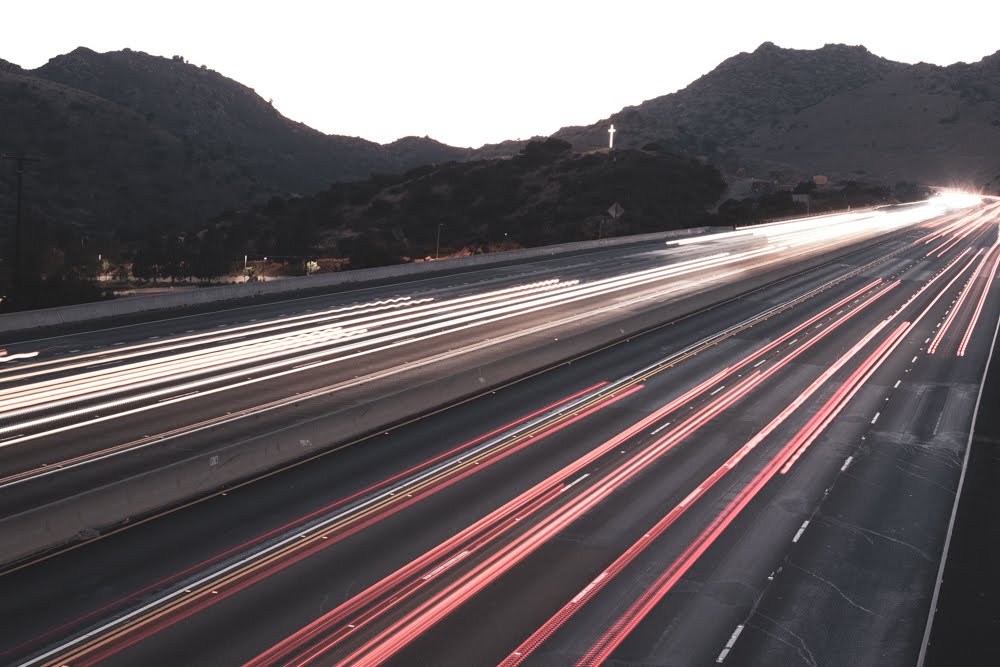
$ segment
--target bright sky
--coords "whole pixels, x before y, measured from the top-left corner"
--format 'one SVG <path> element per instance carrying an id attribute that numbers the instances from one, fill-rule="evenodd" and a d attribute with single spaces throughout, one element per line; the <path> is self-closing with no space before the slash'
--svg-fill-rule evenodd
<path id="1" fill-rule="evenodd" d="M 826 43 L 862 44 L 879 56 L 910 63 L 921 61 L 944 65 L 960 61 L 973 62 L 1000 49 L 1000 3 L 989 0 L 953 0 L 949 2 L 861 0 L 797 2 L 590 0 L 269 0 L 174 0 L 158 3 L 156 13 L 137 0 L 35 0 L 31 2 L 4 2 L 0 57 L 29 69 L 82 45 L 101 52 L 126 48 L 169 57 L 178 54 L 252 87 L 288 117 L 326 132 L 387 142 L 406 135 L 429 136 L 449 144 L 469 146 L 551 133 L 564 125 L 589 124 L 627 106 L 680 89 L 728 57 L 770 41 L 787 48 L 817 48 Z"/>

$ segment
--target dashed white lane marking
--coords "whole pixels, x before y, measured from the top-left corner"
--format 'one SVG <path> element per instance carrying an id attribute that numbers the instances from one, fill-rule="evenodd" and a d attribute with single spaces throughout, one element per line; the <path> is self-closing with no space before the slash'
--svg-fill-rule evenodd
<path id="1" fill-rule="evenodd" d="M 710 393 L 711 396 L 714 396 L 725 388 L 725 385 L 722 385 Z"/>
<path id="2" fill-rule="evenodd" d="M 841 468 L 841 472 L 843 472 L 847 470 L 847 469 L 851 464 L 853 460 L 853 456 L 848 456 L 843 465 Z"/>
<path id="3" fill-rule="evenodd" d="M 745 625 L 741 624 L 736 627 L 736 628 L 727 642 L 724 648 L 720 653 L 716 661 L 718 663 L 722 663 L 726 658 L 737 640 Z"/>
<path id="4" fill-rule="evenodd" d="M 809 520 L 805 520 L 793 538 L 793 543 L 797 543 L 800 538 L 808 526 L 809 524 Z"/>
<path id="5" fill-rule="evenodd" d="M 899 387 L 901 383 L 901 380 L 897 380 L 893 388 L 895 389 Z"/>
<path id="6" fill-rule="evenodd" d="M 755 368 L 761 365 L 767 361 L 766 359 L 762 359 L 762 360 L 756 363 L 753 367 Z"/>
<path id="7" fill-rule="evenodd" d="M 651 434 L 656 434 L 664 429 L 669 426 L 671 422 L 667 422 L 662 425 L 656 429 L 651 432 Z"/>
<path id="8" fill-rule="evenodd" d="M 871 424 L 875 424 L 880 416 L 880 412 L 877 412 L 870 422 Z"/>
<path id="9" fill-rule="evenodd" d="M 606 571 L 600 574 L 575 596 L 571 601 L 572 604 L 576 604 L 594 588 L 599 583 L 608 575 Z"/>
<path id="10" fill-rule="evenodd" d="M 911 361 L 911 363 L 915 363 L 917 361 L 918 357 L 919 356 L 914 356 Z"/>

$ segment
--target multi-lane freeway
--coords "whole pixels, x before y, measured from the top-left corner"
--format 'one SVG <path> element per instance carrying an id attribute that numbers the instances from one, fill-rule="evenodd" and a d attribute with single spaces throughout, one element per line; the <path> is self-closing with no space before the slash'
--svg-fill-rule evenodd
<path id="1" fill-rule="evenodd" d="M 20 516 L 45 517 L 46 507 L 84 505 L 94 491 L 205 454 L 207 477 L 221 454 L 287 429 L 304 434 L 302 447 L 325 451 L 216 493 L 8 563 L 0 578 L 0 662 L 31 665 L 144 664 L 648 664 L 913 664 L 920 649 L 980 386 L 999 316 L 1000 204 L 965 205 L 953 211 L 927 206 L 857 213 L 652 246 L 645 245 L 182 319 L 5 343 L 14 360 L 0 364 L 0 527 Z M 494 389 L 482 370 L 490 358 L 546 359 L 545 352 L 641 313 L 663 316 L 659 326 Z M 479 395 L 407 422 L 412 389 L 465 377 L 483 381 Z M 350 447 L 326 449 L 386 402 L 401 422 Z M 809 259 L 808 268 L 700 310 L 772 269 Z M 669 306 L 684 301 L 688 316 L 671 318 Z"/>

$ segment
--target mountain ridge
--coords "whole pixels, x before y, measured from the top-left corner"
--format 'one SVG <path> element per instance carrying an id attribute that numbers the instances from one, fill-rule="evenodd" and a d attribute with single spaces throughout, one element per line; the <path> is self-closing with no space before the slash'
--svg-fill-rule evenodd
<path id="1" fill-rule="evenodd" d="M 571 142 L 578 151 L 606 145 L 608 124 L 616 124 L 616 144 L 632 148 L 656 141 L 706 158 L 731 173 L 741 169 L 763 178 L 776 171 L 786 173 L 788 181 L 823 172 L 839 178 L 858 177 L 968 182 L 980 186 L 1000 186 L 1000 164 L 989 156 L 1000 154 L 1000 133 L 992 131 L 1000 117 L 1000 51 L 972 64 L 958 63 L 945 67 L 923 63 L 910 65 L 885 59 L 860 46 L 829 44 L 814 50 L 785 49 L 767 41 L 752 52 L 734 55 L 683 89 L 623 109 L 592 125 L 564 127 L 552 135 Z M 880 153 L 879 133 L 893 135 L 892 150 Z M 937 96 L 928 105 L 923 98 L 929 91 Z M 869 136 L 859 137 L 855 127 L 865 127 Z M 947 138 L 941 139 L 942 125 L 950 125 Z M 956 157 L 948 153 L 949 144 L 957 144 Z M 922 85 L 929 79 L 937 82 L 933 90 Z M 912 118 L 930 112 L 931 118 Z M 800 131 L 812 126 L 811 134 Z"/>
<path id="2" fill-rule="evenodd" d="M 31 71 L 0 59 L 0 141 L 3 152 L 41 155 L 44 161 L 34 164 L 26 178 L 26 215 L 70 225 L 108 229 L 141 227 L 150 224 L 180 227 L 194 219 L 205 220 L 225 209 L 245 207 L 273 196 L 313 193 L 336 181 L 364 180 L 374 173 L 399 172 L 431 162 L 467 159 L 476 153 L 471 149 L 451 147 L 429 138 L 406 137 L 384 146 L 361 138 L 325 134 L 283 116 L 253 90 L 206 67 L 192 65 L 179 56 L 167 58 L 129 49 L 101 54 L 81 46 Z M 0 210 L 13 210 L 14 179 L 5 169 L 0 175 Z"/>
<path id="3" fill-rule="evenodd" d="M 209 68 L 194 66 L 180 56 L 169 58 L 126 49 L 102 54 L 81 46 L 31 71 L 0 59 L 0 137 L 3 152 L 39 154 L 47 159 L 32 165 L 26 183 L 28 215 L 65 224 L 104 229 L 181 226 L 271 199 L 315 193 L 335 182 L 360 181 L 374 174 L 401 173 L 421 165 L 516 155 L 527 143 L 519 140 L 474 149 L 453 147 L 426 137 L 404 137 L 384 146 L 361 138 L 325 134 L 282 115 L 252 89 Z M 766 41 L 753 51 L 735 54 L 681 90 L 628 107 L 592 125 L 565 127 L 553 134 L 583 152 L 606 146 L 608 123 L 616 123 L 616 147 L 637 149 L 653 143 L 674 153 L 712 163 L 726 173 L 794 183 L 820 173 L 841 180 L 913 181 L 1000 189 L 1000 97 L 1000 51 L 974 63 L 947 66 L 898 63 L 873 54 L 864 47 L 832 44 L 813 50 L 786 49 Z M 0 209 L 13 210 L 14 178 L 7 170 L 0 172 Z"/>

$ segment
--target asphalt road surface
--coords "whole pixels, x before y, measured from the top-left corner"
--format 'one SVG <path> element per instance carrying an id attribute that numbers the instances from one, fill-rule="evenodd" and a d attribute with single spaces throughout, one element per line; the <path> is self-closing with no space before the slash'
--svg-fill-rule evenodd
<path id="1" fill-rule="evenodd" d="M 0 661 L 20 664 L 435 664 L 913 664 L 919 652 L 984 368 L 1000 312 L 998 210 L 990 205 L 886 229 L 852 254 L 368 440 L 0 575 Z M 262 360 L 296 359 L 314 349 L 326 354 L 353 325 L 338 319 L 331 328 L 296 320 L 291 341 L 253 327 L 252 344 L 220 349 L 238 338 L 168 350 L 184 332 L 165 322 L 169 343 L 121 336 L 126 350 L 150 342 L 151 355 L 112 362 L 113 374 L 80 377 L 79 354 L 107 360 L 106 333 L 59 340 L 59 363 L 41 368 L 42 355 L 6 369 L 7 375 L 41 371 L 31 392 L 7 396 L 19 427 L 9 441 L 67 425 L 66 440 L 50 433 L 9 447 L 46 443 L 61 456 L 86 456 L 104 448 L 87 409 L 147 390 L 127 364 L 145 359 L 159 386 L 184 395 L 186 382 L 205 378 L 204 392 L 236 363 L 242 377 Z M 713 248 L 634 249 L 575 269 L 594 272 L 576 285 L 556 286 L 552 309 L 534 319 L 504 319 L 507 333 L 617 300 L 649 298 L 679 284 L 726 273 L 715 264 L 745 252 L 796 252 L 789 234 L 780 242 L 734 237 Z M 547 265 L 529 278 L 512 270 L 490 279 L 489 291 L 567 275 L 566 266 Z M 471 296 L 482 305 L 482 286 L 455 286 L 452 280 L 428 304 Z M 10 460 L 5 475 L 36 470 L 40 462 L 29 454 Z M 609 291 L 572 301 L 573 290 L 595 283 Z M 186 401 L 185 412 L 232 399 L 222 390 L 219 399 Z M 509 291 L 484 308 L 492 314 L 516 300 Z M 205 350 L 187 378 L 183 351 Z M 651 282 L 608 286 L 646 270 Z M 654 272 L 694 261 L 680 278 Z M 416 357 L 439 353 L 465 336 L 457 337 Z M 760 255 L 741 255 L 737 267 L 760 261 Z M 802 229 L 811 249 L 825 241 Z M 277 312 L 252 317 L 273 326 Z M 17 503 L 45 499 L 25 492 Z M 127 415 L 114 428 L 132 428 Z"/>

